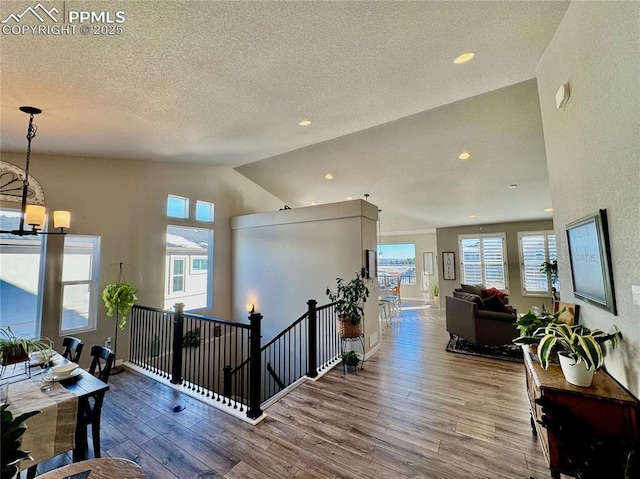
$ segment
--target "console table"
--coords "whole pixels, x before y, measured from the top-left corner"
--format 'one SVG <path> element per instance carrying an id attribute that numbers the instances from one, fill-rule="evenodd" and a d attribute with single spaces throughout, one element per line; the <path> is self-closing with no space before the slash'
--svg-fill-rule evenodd
<path id="1" fill-rule="evenodd" d="M 595 434 L 605 434 L 624 439 L 639 440 L 640 402 L 618 383 L 604 370 L 600 370 L 594 377 L 593 384 L 589 388 L 575 386 L 567 382 L 559 366 L 551 363 L 547 370 L 543 370 L 529 346 L 523 346 L 526 381 L 533 431 L 537 436 L 550 469 L 551 478 L 560 479 L 560 473 L 571 475 L 566 459 L 559 447 L 556 437 L 537 422 L 542 416 L 542 407 L 534 401 L 540 398 L 544 398 L 554 405 L 568 408 L 573 416 L 587 423 Z"/>

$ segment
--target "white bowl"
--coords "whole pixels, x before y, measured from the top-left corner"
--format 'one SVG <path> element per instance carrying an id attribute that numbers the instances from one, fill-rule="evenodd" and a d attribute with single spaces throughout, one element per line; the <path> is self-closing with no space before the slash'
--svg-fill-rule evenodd
<path id="1" fill-rule="evenodd" d="M 48 359 L 50 360 L 56 353 L 55 351 L 51 349 L 46 349 L 48 350 L 41 350 L 30 353 L 30 359 L 35 362 L 40 363 L 41 363 Z"/>
<path id="2" fill-rule="evenodd" d="M 54 367 L 53 366 L 52 371 L 57 378 L 65 378 L 71 375 L 71 374 L 78 366 L 77 364 L 73 363 L 63 365 Z"/>

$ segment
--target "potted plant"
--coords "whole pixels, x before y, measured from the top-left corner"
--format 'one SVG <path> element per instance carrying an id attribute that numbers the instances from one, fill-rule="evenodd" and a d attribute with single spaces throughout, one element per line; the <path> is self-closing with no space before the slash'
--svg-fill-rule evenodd
<path id="1" fill-rule="evenodd" d="M 547 310 L 543 310 L 537 314 L 531 311 L 529 311 L 515 322 L 516 327 L 521 335 L 513 341 L 520 344 L 536 344 L 540 341 L 537 337 L 530 343 L 526 343 L 526 338 L 532 338 L 535 332 L 540 328 L 544 328 L 551 323 L 557 323 L 559 316 L 567 309 L 565 308 L 553 314 Z"/>
<path id="2" fill-rule="evenodd" d="M 36 351 L 51 350 L 51 341 L 46 338 L 40 339 L 24 338 L 15 334 L 9 325 L 5 328 L 0 328 L 0 365 L 5 366 L 25 361 L 29 358 L 29 354 Z"/>
<path id="3" fill-rule="evenodd" d="M 435 282 L 430 282 L 430 291 L 432 295 L 434 303 L 438 303 L 439 299 L 439 286 L 438 282 L 434 281 Z"/>
<path id="4" fill-rule="evenodd" d="M 602 366 L 604 359 L 603 343 L 610 341 L 614 349 L 621 334 L 616 325 L 613 333 L 606 333 L 598 329 L 590 329 L 581 325 L 569 325 L 562 323 L 550 323 L 544 328 L 540 328 L 534 332 L 532 339 L 539 340 L 537 352 L 540 364 L 544 369 L 548 368 L 550 355 L 553 349 L 557 348 L 561 367 L 567 381 L 572 384 L 585 387 L 591 386 L 594 372 Z"/>
<path id="5" fill-rule="evenodd" d="M 559 278 L 558 275 L 558 267 L 557 260 L 555 260 L 550 262 L 546 261 L 541 264 L 540 271 L 546 273 L 548 281 L 551 286 L 552 296 L 553 301 L 557 301 L 557 291 L 556 286 Z"/>
<path id="6" fill-rule="evenodd" d="M 126 317 L 130 311 L 135 301 L 138 299 L 135 294 L 135 289 L 130 283 L 124 282 L 110 283 L 105 287 L 102 293 L 102 297 L 106 310 L 107 317 L 113 317 L 117 311 L 120 320 L 118 326 L 122 330 L 126 324 Z"/>
<path id="7" fill-rule="evenodd" d="M 341 358 L 344 366 L 347 371 L 355 371 L 357 367 L 360 362 L 360 357 L 356 351 L 349 351 L 341 353 Z"/>
<path id="8" fill-rule="evenodd" d="M 15 419 L 12 412 L 7 409 L 8 404 L 0 405 L 1 427 L 1 479 L 11 479 L 17 474 L 18 470 L 17 464 L 21 461 L 27 459 L 32 459 L 28 452 L 20 449 L 20 438 L 24 433 L 27 427 L 24 421 L 40 412 L 41 411 L 33 411 L 19 415 Z"/>
<path id="9" fill-rule="evenodd" d="M 340 336 L 348 338 L 361 337 L 361 327 L 360 327 L 362 316 L 364 312 L 363 306 L 369 295 L 369 290 L 366 285 L 367 271 L 363 266 L 348 283 L 343 278 L 336 278 L 337 287 L 334 293 L 328 287 L 325 292 L 332 302 L 335 302 L 335 311 L 338 317 L 338 324 Z"/>

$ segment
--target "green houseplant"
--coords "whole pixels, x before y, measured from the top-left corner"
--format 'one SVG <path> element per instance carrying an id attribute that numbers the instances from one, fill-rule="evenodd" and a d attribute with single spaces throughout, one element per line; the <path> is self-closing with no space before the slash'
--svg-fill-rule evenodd
<path id="1" fill-rule="evenodd" d="M 51 342 L 48 338 L 38 339 L 26 338 L 16 335 L 9 325 L 5 328 L 0 328 L 0 365 L 5 366 L 25 361 L 29 358 L 29 354 L 33 352 L 47 350 L 51 349 Z"/>
<path id="2" fill-rule="evenodd" d="M 541 264 L 540 269 L 541 272 L 545 272 L 550 285 L 551 285 L 552 297 L 554 301 L 557 299 L 557 292 L 556 285 L 559 279 L 558 272 L 558 267 L 557 260 L 552 261 L 546 261 Z"/>
<path id="3" fill-rule="evenodd" d="M 516 328 L 519 330 L 520 337 L 513 341 L 518 342 L 524 337 L 533 337 L 534 333 L 540 328 L 544 328 L 551 323 L 557 323 L 559 316 L 567 309 L 565 308 L 555 313 L 546 310 L 542 310 L 539 314 L 529 311 L 515 322 Z M 534 344 L 538 343 L 540 338 L 535 338 Z M 527 344 L 521 341 L 520 341 L 520 344 Z"/>
<path id="4" fill-rule="evenodd" d="M 125 326 L 127 321 L 126 317 L 130 311 L 135 301 L 138 299 L 135 294 L 135 289 L 130 283 L 124 282 L 110 283 L 105 287 L 102 293 L 102 297 L 106 310 L 107 317 L 113 317 L 116 312 L 120 315 L 120 320 L 118 327 L 122 330 Z"/>
<path id="5" fill-rule="evenodd" d="M 341 358 L 343 363 L 348 370 L 353 370 L 357 367 L 360 362 L 360 358 L 359 354 L 355 351 L 349 351 L 341 353 Z"/>
<path id="6" fill-rule="evenodd" d="M 544 328 L 538 328 L 531 337 L 515 339 L 521 344 L 533 344 L 537 339 L 538 343 L 537 352 L 540 364 L 544 369 L 548 368 L 550 355 L 553 349 L 558 349 L 558 355 L 563 373 L 568 382 L 580 386 L 589 386 L 596 370 L 602 366 L 604 359 L 604 351 L 602 345 L 609 340 L 614 348 L 622 334 L 614 324 L 614 332 L 606 333 L 598 329 L 590 329 L 582 325 L 569 325 L 562 323 L 550 323 Z"/>
<path id="7" fill-rule="evenodd" d="M 360 336 L 360 324 L 364 311 L 363 306 L 369 295 L 369 290 L 366 285 L 367 272 L 366 268 L 362 267 L 349 282 L 341 278 L 336 278 L 336 291 L 334 292 L 327 288 L 326 294 L 332 302 L 335 302 L 335 311 L 338 317 L 341 337 L 356 337 Z M 345 323 L 348 323 L 353 327 L 351 328 Z"/>
<path id="8" fill-rule="evenodd" d="M 2 479 L 11 479 L 17 474 L 18 470 L 17 464 L 21 461 L 27 459 L 32 459 L 28 452 L 20 449 L 20 438 L 24 433 L 27 427 L 24 421 L 40 412 L 41 411 L 33 411 L 22 414 L 14 418 L 12 412 L 8 410 L 8 404 L 4 404 L 0 406 L 1 426 L 1 475 Z"/>

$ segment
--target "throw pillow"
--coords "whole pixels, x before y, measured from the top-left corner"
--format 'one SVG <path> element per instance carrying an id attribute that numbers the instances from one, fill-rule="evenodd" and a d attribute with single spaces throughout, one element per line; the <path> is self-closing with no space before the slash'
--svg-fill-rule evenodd
<path id="1" fill-rule="evenodd" d="M 483 295 L 482 291 L 485 287 L 481 284 L 475 285 L 461 284 L 461 288 L 463 292 L 469 293 L 471 294 L 475 294 L 481 297 L 482 299 Z"/>
<path id="2" fill-rule="evenodd" d="M 500 312 L 504 312 L 512 314 L 516 311 L 510 306 L 506 305 L 498 295 L 494 295 L 488 298 L 484 298 L 484 303 L 487 310 L 491 311 Z"/>
<path id="3" fill-rule="evenodd" d="M 483 299 L 479 295 L 463 292 L 458 292 L 454 291 L 453 295 L 457 298 L 476 303 L 479 310 L 487 309 Z"/>
<path id="4" fill-rule="evenodd" d="M 494 287 L 486 289 L 483 289 L 481 293 L 482 293 L 483 298 L 487 298 L 491 296 L 497 296 L 502 300 L 504 301 L 504 298 L 508 295 Z"/>

